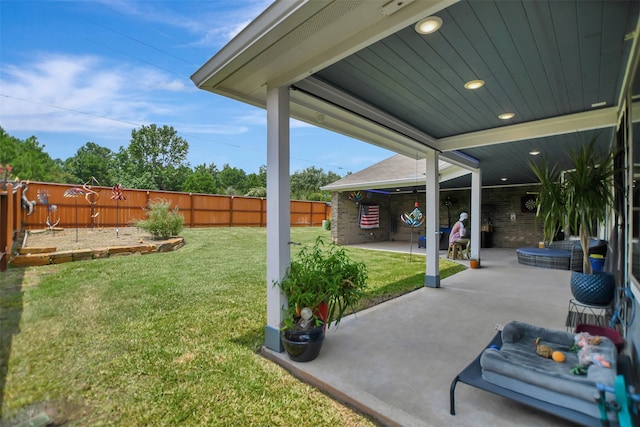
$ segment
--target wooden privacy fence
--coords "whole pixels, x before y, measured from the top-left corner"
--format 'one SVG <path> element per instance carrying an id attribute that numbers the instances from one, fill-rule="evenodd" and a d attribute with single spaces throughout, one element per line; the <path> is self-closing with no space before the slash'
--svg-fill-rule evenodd
<path id="1" fill-rule="evenodd" d="M 266 227 L 266 198 L 197 194 L 149 190 L 123 189 L 124 200 L 113 200 L 113 188 L 93 186 L 88 187 L 38 182 L 31 182 L 26 186 L 18 186 L 17 190 L 9 183 L 6 191 L 0 190 L 0 246 L 1 260 L 4 270 L 12 246 L 17 238 L 21 229 L 40 229 L 52 226 L 64 228 L 121 227 L 131 225 L 133 219 L 145 219 L 145 209 L 152 201 L 162 199 L 170 201 L 172 208 L 177 206 L 185 221 L 186 227 L 245 226 Z M 331 217 L 331 206 L 324 202 L 300 201 L 290 201 L 290 226 L 318 226 Z M 21 198 L 23 190 L 27 201 L 35 202 L 33 211 L 29 216 L 26 209 L 21 209 Z"/>
<path id="2" fill-rule="evenodd" d="M 19 186 L 16 189 L 12 183 L 0 183 L 0 271 L 4 271 L 7 267 L 8 259 L 11 253 L 14 244 L 18 238 L 20 229 L 21 207 L 20 198 L 21 192 Z"/>

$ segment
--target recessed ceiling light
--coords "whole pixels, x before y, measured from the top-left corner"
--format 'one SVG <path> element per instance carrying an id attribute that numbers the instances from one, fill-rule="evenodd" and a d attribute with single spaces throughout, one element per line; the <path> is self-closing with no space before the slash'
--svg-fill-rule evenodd
<path id="1" fill-rule="evenodd" d="M 474 80 L 467 82 L 464 86 L 466 89 L 473 90 L 480 88 L 483 86 L 484 86 L 485 82 L 482 80 Z"/>
<path id="2" fill-rule="evenodd" d="M 515 113 L 510 113 L 504 113 L 499 115 L 498 118 L 502 120 L 508 120 L 514 117 L 515 115 Z"/>
<path id="3" fill-rule="evenodd" d="M 436 16 L 431 16 L 419 21 L 415 26 L 415 31 L 421 34 L 430 34 L 435 32 L 441 28 L 443 22 L 441 18 Z"/>
<path id="4" fill-rule="evenodd" d="M 540 154 L 540 151 L 536 150 L 532 150 L 534 151 L 530 151 L 529 154 L 533 156 L 536 156 Z"/>
<path id="5" fill-rule="evenodd" d="M 607 103 L 606 101 L 602 101 L 600 102 L 599 102 L 591 104 L 591 107 L 594 108 L 601 107 L 607 105 Z"/>
<path id="6" fill-rule="evenodd" d="M 504 182 L 508 180 L 508 178 L 506 177 L 502 177 L 501 180 L 502 181 Z"/>

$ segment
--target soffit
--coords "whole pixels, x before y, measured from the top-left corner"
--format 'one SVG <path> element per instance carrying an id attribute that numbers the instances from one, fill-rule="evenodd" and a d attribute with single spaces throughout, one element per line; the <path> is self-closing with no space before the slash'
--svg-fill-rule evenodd
<path id="1" fill-rule="evenodd" d="M 233 42 L 200 69 L 191 79 L 201 88 L 264 107 L 267 86 L 292 85 L 291 116 L 415 158 L 428 147 L 439 150 L 443 157 L 454 151 L 480 161 L 484 185 L 501 185 L 501 178 L 508 173 L 508 184 L 530 182 L 531 175 L 526 168 L 531 146 L 537 146 L 562 167 L 568 147 L 579 145 L 599 134 L 606 148 L 617 123 L 617 107 L 634 38 L 627 37 L 638 25 L 638 1 L 524 1 L 440 2 L 414 1 L 387 17 L 379 12 L 388 1 L 345 1 L 330 2 L 278 1 L 245 30 L 243 44 Z M 418 35 L 413 28 L 416 20 L 433 13 L 443 18 L 443 26 L 435 35 Z M 482 78 L 486 86 L 473 92 L 463 88 L 464 81 Z M 496 117 L 507 110 L 516 114 L 515 118 L 505 123 Z M 463 177 L 452 181 L 462 186 Z"/>

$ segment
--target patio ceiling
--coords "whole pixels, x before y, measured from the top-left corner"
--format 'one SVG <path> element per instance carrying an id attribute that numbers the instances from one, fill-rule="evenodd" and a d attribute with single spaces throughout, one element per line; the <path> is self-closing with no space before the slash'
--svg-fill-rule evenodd
<path id="1" fill-rule="evenodd" d="M 639 3 L 632 1 L 492 1 L 366 0 L 312 1 L 277 1 L 191 77 L 197 87 L 265 108 L 267 87 L 291 86 L 291 115 L 297 119 L 336 131 L 414 158 L 422 158 L 426 146 L 438 150 L 443 159 L 455 164 L 482 167 L 482 185 L 509 185 L 533 182 L 527 164 L 532 158 L 529 152 L 536 149 L 562 167 L 567 165 L 566 152 L 597 135 L 605 150 L 614 134 L 623 85 L 629 77 L 630 52 L 636 52 Z M 443 20 L 439 31 L 426 35 L 415 32 L 415 22 L 434 14 Z M 441 184 L 444 188 L 470 185 L 469 177 L 457 177 Z M 465 82 L 481 78 L 486 84 L 477 90 L 464 89 Z M 510 120 L 499 120 L 498 115 L 509 111 L 516 115 Z"/>

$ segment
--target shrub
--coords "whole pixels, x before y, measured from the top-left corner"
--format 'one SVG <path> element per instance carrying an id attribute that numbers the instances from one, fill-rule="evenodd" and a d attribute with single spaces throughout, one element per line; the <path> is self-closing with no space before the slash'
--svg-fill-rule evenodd
<path id="1" fill-rule="evenodd" d="M 178 235 L 182 230 L 184 226 L 184 217 L 179 212 L 177 206 L 171 210 L 171 202 L 165 199 L 159 199 L 150 202 L 150 207 L 146 209 L 147 219 L 143 220 L 134 220 L 134 225 L 150 233 L 155 237 L 163 239 Z"/>
<path id="2" fill-rule="evenodd" d="M 266 197 L 267 193 L 265 187 L 256 187 L 248 190 L 248 192 L 244 195 L 247 197 Z"/>

